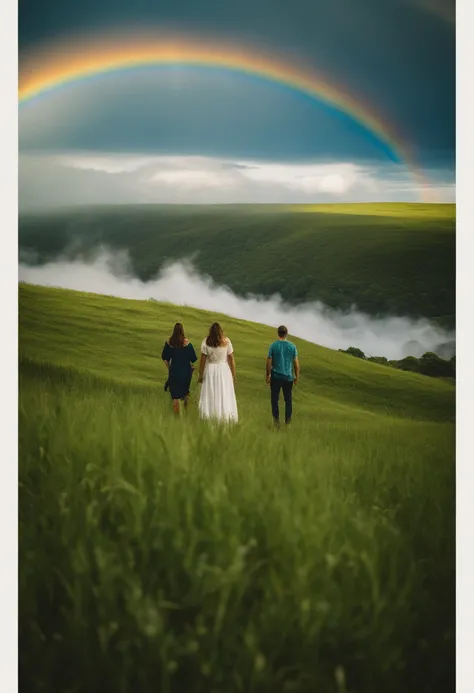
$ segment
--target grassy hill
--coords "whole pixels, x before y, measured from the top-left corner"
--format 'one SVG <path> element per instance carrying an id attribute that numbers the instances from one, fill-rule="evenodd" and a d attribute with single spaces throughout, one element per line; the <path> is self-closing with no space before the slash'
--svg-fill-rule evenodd
<path id="1" fill-rule="evenodd" d="M 240 205 L 191 206 L 155 205 L 70 210 L 42 216 L 22 216 L 19 229 L 20 255 L 41 263 L 65 255 L 92 254 L 100 245 L 129 252 L 135 274 L 145 281 L 155 277 L 163 263 L 192 256 L 198 269 L 210 275 L 218 284 L 226 284 L 238 294 L 256 293 L 268 296 L 278 292 L 291 303 L 318 300 L 333 308 L 348 309 L 354 304 L 369 315 L 386 314 L 431 318 L 448 327 L 455 326 L 455 205 L 400 204 L 310 205 Z"/>
<path id="2" fill-rule="evenodd" d="M 294 424 L 290 430 L 272 431 L 268 388 L 264 382 L 264 360 L 272 329 L 192 309 L 21 285 L 20 290 L 20 518 L 20 673 L 24 690 L 143 692 L 311 692 L 446 691 L 452 687 L 454 664 L 454 387 L 446 382 L 388 368 L 297 340 L 303 372 L 295 393 Z M 168 395 L 163 392 L 165 369 L 158 356 L 175 320 L 181 320 L 196 347 L 216 316 L 232 339 L 236 353 L 240 423 L 235 427 L 217 427 L 197 421 L 197 384 L 188 418 L 173 419 Z"/>

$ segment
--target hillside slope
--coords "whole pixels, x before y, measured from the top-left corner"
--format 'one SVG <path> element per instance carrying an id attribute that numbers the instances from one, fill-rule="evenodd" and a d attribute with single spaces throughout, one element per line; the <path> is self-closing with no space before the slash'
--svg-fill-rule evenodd
<path id="1" fill-rule="evenodd" d="M 436 319 L 449 328 L 455 325 L 455 205 L 362 204 L 358 205 L 282 205 L 152 206 L 81 209 L 20 218 L 19 233 L 20 257 L 29 262 L 43 262 L 65 257 L 92 256 L 99 246 L 128 251 L 134 272 L 143 280 L 154 278 L 165 262 L 191 257 L 197 268 L 239 294 L 255 293 L 268 296 L 278 292 L 291 303 L 319 300 L 331 307 L 346 310 L 354 304 L 369 315 L 388 314 Z"/>
<path id="2" fill-rule="evenodd" d="M 455 587 L 454 387 L 449 383 L 376 365 L 296 339 L 303 369 L 296 392 L 292 427 L 273 430 L 264 367 L 267 346 L 275 332 L 266 327 L 182 307 L 21 285 L 19 289 L 20 316 L 19 443 L 19 687 L 27 692 L 110 693 L 349 693 L 444 693 L 454 689 Z M 228 427 L 205 424 L 197 418 L 198 387 L 194 382 L 189 415 L 173 419 L 169 395 L 164 392 L 165 369 L 158 356 L 175 320 L 182 320 L 189 336 L 198 347 L 212 319 L 219 318 L 236 348 L 239 425 Z"/>
<path id="3" fill-rule="evenodd" d="M 22 285 L 19 290 L 21 355 L 32 360 L 82 369 L 96 375 L 123 382 L 157 385 L 162 383 L 165 371 L 160 359 L 161 348 L 176 321 L 183 322 L 187 334 L 198 349 L 212 321 L 218 319 L 232 339 L 236 355 L 240 396 L 263 401 L 268 393 L 264 381 L 264 366 L 268 345 L 275 337 L 275 331 L 267 327 L 203 311 L 153 302 L 127 300 L 63 290 Z M 334 415 L 353 417 L 374 414 L 391 414 L 422 420 L 452 420 L 454 408 L 454 388 L 448 383 L 366 362 L 295 338 L 301 361 L 302 375 L 296 396 L 300 408 L 310 417 Z"/>

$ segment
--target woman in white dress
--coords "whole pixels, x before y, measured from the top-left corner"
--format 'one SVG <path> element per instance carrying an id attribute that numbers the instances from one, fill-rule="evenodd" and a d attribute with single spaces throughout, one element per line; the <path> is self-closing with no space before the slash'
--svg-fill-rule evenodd
<path id="1" fill-rule="evenodd" d="M 219 323 L 212 323 L 208 336 L 202 343 L 199 376 L 198 382 L 202 383 L 199 404 L 199 411 L 201 419 L 210 419 L 237 422 L 238 418 L 237 404 L 235 394 L 234 383 L 236 376 L 234 355 L 231 341 L 225 336 Z"/>

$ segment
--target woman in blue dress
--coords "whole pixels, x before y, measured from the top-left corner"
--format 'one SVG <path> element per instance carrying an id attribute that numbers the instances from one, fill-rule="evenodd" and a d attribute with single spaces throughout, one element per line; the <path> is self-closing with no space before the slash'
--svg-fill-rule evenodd
<path id="1" fill-rule="evenodd" d="M 180 400 L 184 402 L 185 410 L 187 406 L 193 370 L 192 364 L 197 361 L 197 357 L 193 345 L 186 339 L 182 323 L 176 323 L 172 335 L 165 343 L 163 348 L 161 357 L 169 371 L 168 386 L 173 403 L 174 414 L 179 415 L 180 411 Z"/>

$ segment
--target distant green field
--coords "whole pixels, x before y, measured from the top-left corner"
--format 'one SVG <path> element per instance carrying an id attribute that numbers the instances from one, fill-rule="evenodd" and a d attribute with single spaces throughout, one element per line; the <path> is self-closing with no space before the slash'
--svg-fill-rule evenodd
<path id="1" fill-rule="evenodd" d="M 20 568 L 19 639 L 21 691 L 205 693 L 363 693 L 413 691 L 436 693 L 454 689 L 454 388 L 450 383 L 391 369 L 296 339 L 303 373 L 294 395 L 294 422 L 291 430 L 272 431 L 268 388 L 264 381 L 264 360 L 273 329 L 193 309 L 21 285 L 19 291 L 20 367 L 19 496 Z M 181 320 L 196 348 L 217 316 L 234 343 L 240 423 L 231 428 L 200 424 L 197 414 L 198 385 L 194 384 L 190 415 L 174 421 L 169 398 L 164 392 L 165 369 L 158 356 L 175 320 Z"/>
<path id="2" fill-rule="evenodd" d="M 372 315 L 386 314 L 430 318 L 452 329 L 455 323 L 455 205 L 386 204 L 298 205 L 227 205 L 205 206 L 168 205 L 82 209 L 20 219 L 19 237 L 20 257 L 35 255 L 34 262 L 50 261 L 60 256 L 75 257 L 82 253 L 91 256 L 99 246 L 129 251 L 134 271 L 143 281 L 154 278 L 165 262 L 191 257 L 198 270 L 209 275 L 219 284 L 225 284 L 238 294 L 256 293 L 268 296 L 277 293 L 291 303 L 319 300 L 331 307 L 346 310 L 354 304 L 362 311 Z"/>
<path id="3" fill-rule="evenodd" d="M 448 203 L 444 204 L 400 203 L 334 203 L 330 204 L 300 205 L 290 205 L 286 206 L 288 210 L 299 212 L 309 212 L 329 214 L 345 214 L 351 216 L 356 215 L 371 216 L 394 217 L 403 217 L 409 219 L 429 219 L 438 220 L 442 219 L 453 220 L 455 217 L 455 204 Z"/>

